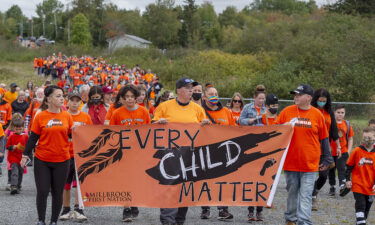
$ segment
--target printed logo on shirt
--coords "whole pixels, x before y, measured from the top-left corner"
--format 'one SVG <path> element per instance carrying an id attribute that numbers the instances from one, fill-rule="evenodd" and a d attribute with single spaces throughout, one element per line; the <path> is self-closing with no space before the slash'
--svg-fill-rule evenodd
<path id="1" fill-rule="evenodd" d="M 312 128 L 312 124 L 309 118 L 297 118 L 297 121 L 295 122 L 295 126 L 299 127 L 308 128 Z"/>
<path id="2" fill-rule="evenodd" d="M 46 128 L 49 128 L 57 126 L 63 126 L 63 124 L 61 120 L 55 119 L 51 119 L 53 120 L 49 120 L 46 126 Z"/>
<path id="3" fill-rule="evenodd" d="M 361 158 L 358 164 L 359 166 L 368 165 L 373 165 L 373 160 L 371 158 L 367 158 L 363 157 L 364 158 Z"/>
<path id="4" fill-rule="evenodd" d="M 87 124 L 83 122 L 82 122 L 74 122 L 73 125 L 76 126 L 82 126 Z"/>
<path id="5" fill-rule="evenodd" d="M 121 124 L 131 124 L 133 121 L 137 123 L 143 123 L 144 120 L 142 119 L 125 119 L 121 121 Z"/>

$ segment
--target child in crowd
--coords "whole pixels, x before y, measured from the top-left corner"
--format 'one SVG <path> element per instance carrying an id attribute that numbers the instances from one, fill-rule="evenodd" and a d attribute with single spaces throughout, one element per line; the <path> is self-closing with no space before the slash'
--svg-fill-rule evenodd
<path id="1" fill-rule="evenodd" d="M 375 127 L 368 127 L 363 130 L 363 134 L 362 143 L 359 147 L 355 148 L 350 155 L 347 163 L 346 178 L 346 187 L 351 188 L 355 199 L 356 223 L 358 225 L 365 225 L 373 201 L 373 197 L 375 194 L 375 169 L 374 165 L 375 157 L 375 150 L 373 146 L 375 139 Z"/>
<path id="2" fill-rule="evenodd" d="M 6 148 L 8 151 L 8 155 L 7 159 L 10 166 L 10 185 L 11 183 L 10 190 L 10 194 L 14 195 L 15 194 L 19 194 L 21 187 L 24 169 L 20 164 L 22 158 L 22 154 L 25 148 L 26 144 L 28 140 L 28 135 L 24 133 L 24 122 L 22 118 L 17 120 L 12 120 L 12 125 L 14 129 L 14 133 L 9 136 L 6 144 Z"/>
<path id="3" fill-rule="evenodd" d="M 344 105 L 336 105 L 334 113 L 337 124 L 339 140 L 341 148 L 341 156 L 338 154 L 336 141 L 331 140 L 331 152 L 335 162 L 335 167 L 329 170 L 329 183 L 331 186 L 330 190 L 335 190 L 336 180 L 336 168 L 337 170 L 340 190 L 341 193 L 345 187 L 345 177 L 346 163 L 349 157 L 349 153 L 352 151 L 353 143 L 353 138 L 354 134 L 353 129 L 349 121 L 345 119 L 346 110 Z"/>

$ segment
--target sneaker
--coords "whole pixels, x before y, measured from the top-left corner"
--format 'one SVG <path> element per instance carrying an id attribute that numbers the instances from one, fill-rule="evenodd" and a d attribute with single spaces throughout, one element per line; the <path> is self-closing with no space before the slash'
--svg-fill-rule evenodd
<path id="1" fill-rule="evenodd" d="M 256 215 L 255 217 L 253 212 L 249 212 L 248 217 L 248 222 L 257 221 Z"/>
<path id="2" fill-rule="evenodd" d="M 137 218 L 139 214 L 139 212 L 138 207 L 131 207 L 131 214 L 133 218 Z"/>
<path id="3" fill-rule="evenodd" d="M 317 196 L 313 196 L 312 199 L 312 211 L 318 211 L 317 200 Z"/>
<path id="4" fill-rule="evenodd" d="M 5 189 L 6 191 L 10 191 L 11 185 L 9 184 L 8 183 Z"/>
<path id="5" fill-rule="evenodd" d="M 346 196 L 351 190 L 351 189 L 344 187 L 344 188 L 340 190 L 340 194 L 338 194 L 342 197 Z"/>
<path id="6" fill-rule="evenodd" d="M 202 219 L 209 219 L 210 217 L 210 209 L 202 209 L 200 217 Z"/>
<path id="7" fill-rule="evenodd" d="M 18 190 L 17 186 L 13 186 L 13 184 L 10 188 L 10 194 L 12 195 L 17 194 Z"/>
<path id="8" fill-rule="evenodd" d="M 50 225 L 57 225 L 57 223 L 55 222 L 51 222 Z"/>
<path id="9" fill-rule="evenodd" d="M 219 211 L 218 220 L 225 221 L 233 219 L 233 215 L 230 213 L 229 213 L 227 209 L 222 209 L 220 210 Z"/>
<path id="10" fill-rule="evenodd" d="M 46 225 L 45 222 L 41 221 L 40 221 L 36 224 L 39 225 Z"/>
<path id="11" fill-rule="evenodd" d="M 70 211 L 70 207 L 64 207 L 62 212 L 59 218 L 59 220 L 65 221 L 68 220 L 72 218 L 72 213 L 74 213 Z"/>
<path id="12" fill-rule="evenodd" d="M 123 217 L 122 221 L 125 222 L 131 222 L 133 221 L 132 212 L 131 214 L 131 209 L 129 208 L 124 208 L 123 213 Z"/>
<path id="13" fill-rule="evenodd" d="M 82 209 L 78 208 L 75 208 L 73 212 L 72 218 L 77 222 L 82 222 L 87 220 L 87 218 L 84 214 Z"/>
<path id="14" fill-rule="evenodd" d="M 330 187 L 329 196 L 334 197 L 335 195 L 335 193 L 336 191 L 334 186 L 332 186 Z"/>
<path id="15" fill-rule="evenodd" d="M 263 221 L 264 219 L 262 212 L 258 212 L 257 211 L 256 216 L 257 221 Z"/>

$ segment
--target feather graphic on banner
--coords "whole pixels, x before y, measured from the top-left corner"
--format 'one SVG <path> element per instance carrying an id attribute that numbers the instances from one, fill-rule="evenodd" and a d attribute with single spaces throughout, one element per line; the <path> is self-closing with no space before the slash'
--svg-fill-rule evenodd
<path id="1" fill-rule="evenodd" d="M 78 153 L 79 156 L 83 158 L 96 154 L 99 149 L 104 146 L 109 139 L 111 137 L 115 134 L 119 134 L 119 133 L 108 129 L 104 129 L 99 136 L 92 141 L 91 145 L 88 149 L 84 150 L 83 151 Z"/>
<path id="2" fill-rule="evenodd" d="M 101 153 L 97 155 L 92 159 L 86 162 L 79 167 L 78 172 L 78 173 L 79 180 L 82 184 L 83 182 L 87 176 L 93 173 L 98 173 L 100 172 L 108 166 L 116 162 L 121 160 L 123 155 L 120 145 L 118 146 L 120 147 L 113 149 L 109 149 L 107 152 Z"/>

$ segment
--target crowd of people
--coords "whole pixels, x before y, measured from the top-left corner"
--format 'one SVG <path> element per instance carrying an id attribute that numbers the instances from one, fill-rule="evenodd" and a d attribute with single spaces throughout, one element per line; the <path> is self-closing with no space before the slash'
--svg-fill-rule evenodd
<path id="1" fill-rule="evenodd" d="M 11 195 L 20 194 L 22 187 L 22 178 L 29 166 L 33 166 L 37 193 L 36 202 L 39 225 L 45 225 L 48 194 L 52 195 L 52 204 L 50 224 L 56 224 L 58 220 L 75 220 L 81 222 L 88 219 L 77 203 L 77 190 L 73 211 L 71 207 L 71 188 L 76 186 L 73 149 L 71 132 L 74 127 L 91 124 L 100 125 L 121 125 L 125 126 L 141 124 L 179 122 L 184 123 L 217 124 L 231 126 L 257 126 L 287 124 L 294 126 L 294 132 L 284 164 L 288 195 L 287 200 L 287 208 L 284 218 L 287 225 L 311 225 L 311 210 L 317 210 L 318 193 L 329 178 L 330 196 L 336 196 L 336 170 L 338 175 L 338 192 L 343 196 L 352 190 L 355 200 L 356 224 L 366 224 L 375 189 L 375 119 L 370 120 L 367 128 L 363 130 L 361 144 L 357 147 L 353 146 L 353 128 L 345 116 L 346 111 L 343 105 L 332 106 L 332 99 L 327 89 L 314 89 L 305 83 L 289 93 L 294 99 L 294 104 L 285 108 L 279 114 L 279 100 L 275 94 L 268 93 L 263 85 L 258 85 L 252 94 L 253 102 L 246 105 L 241 93 L 235 93 L 227 104 L 221 104 L 218 91 L 212 83 L 202 84 L 189 78 L 178 79 L 174 90 L 165 90 L 157 75 L 150 70 L 144 70 L 137 64 L 133 69 L 127 66 L 107 63 L 103 58 L 86 57 L 67 57 L 60 54 L 47 57 L 36 58 L 33 63 L 36 74 L 47 77 L 45 83 L 38 87 L 29 81 L 24 89 L 15 84 L 0 84 L 0 163 L 6 158 L 8 182 L 7 189 Z M 162 224 L 184 224 L 188 207 L 174 209 L 166 208 L 160 209 L 160 220 Z M 264 221 L 263 207 L 249 207 L 247 216 L 249 222 Z M 123 222 L 132 222 L 140 213 L 138 207 L 124 207 L 123 212 Z M 218 220 L 229 221 L 234 219 L 227 206 L 219 206 Z M 207 219 L 211 217 L 211 208 L 202 206 L 200 218 Z"/>

